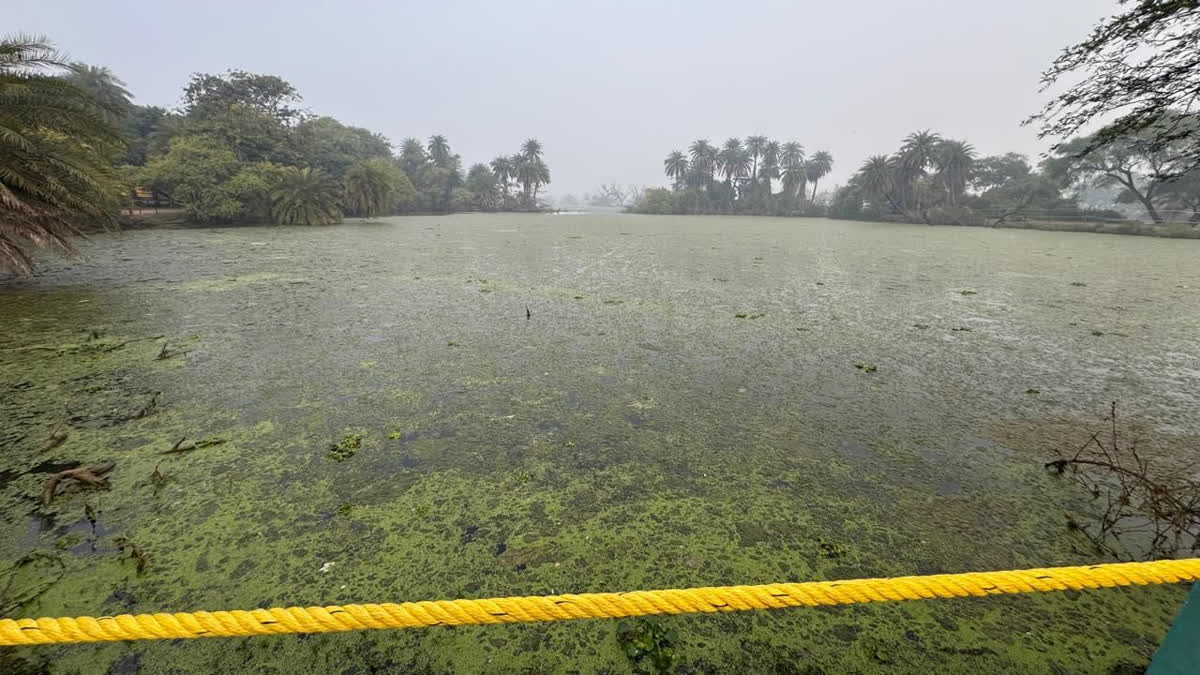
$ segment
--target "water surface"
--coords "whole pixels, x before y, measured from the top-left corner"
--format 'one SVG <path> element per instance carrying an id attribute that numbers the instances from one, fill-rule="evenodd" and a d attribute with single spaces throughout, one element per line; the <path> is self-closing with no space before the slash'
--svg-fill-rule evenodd
<path id="1" fill-rule="evenodd" d="M 1195 450 L 1200 389 L 1200 242 L 1082 234 L 756 218 L 597 215 L 404 217 L 326 228 L 157 230 L 97 236 L 85 244 L 83 262 L 48 261 L 39 278 L 0 283 L 0 553 L 16 566 L 6 605 L 11 616 L 81 615 L 632 589 L 948 572 L 1091 562 L 1098 558 L 1064 530 L 1064 506 L 1079 495 L 1040 468 L 1057 448 L 1082 443 L 1114 399 L 1148 452 L 1169 462 Z M 1099 672 L 1148 660 L 1183 597 L 1183 588 L 1140 589 L 663 619 L 680 633 L 680 672 L 930 672 Z M 0 665 L 56 672 L 488 672 L 628 671 L 611 622 L 598 622 L 10 650 Z M 63 465 L 115 460 L 110 491 L 63 489 L 48 508 L 38 506 L 42 483 Z M 328 457 L 329 446 L 354 433 L 363 439 L 358 453 L 340 463 Z M 225 441 L 196 451 L 164 455 L 180 437 Z M 63 420 L 70 435 L 60 446 L 42 452 L 47 435 Z M 141 575 L 118 536 L 134 541 L 147 560 Z M 157 360 L 163 340 L 120 342 L 161 335 L 179 355 Z M 162 392 L 152 413 L 136 417 L 154 391 Z"/>

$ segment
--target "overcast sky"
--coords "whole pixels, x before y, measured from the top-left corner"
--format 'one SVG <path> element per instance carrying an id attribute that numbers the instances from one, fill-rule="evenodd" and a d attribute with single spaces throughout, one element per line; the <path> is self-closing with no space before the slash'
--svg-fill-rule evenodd
<path id="1" fill-rule="evenodd" d="M 109 67 L 127 83 L 139 103 L 174 107 L 189 74 L 237 68 L 282 76 L 298 87 L 309 110 L 385 134 L 395 143 L 405 137 L 444 133 L 467 164 L 512 152 L 531 135 L 543 141 L 556 195 L 591 191 L 602 182 L 665 184 L 661 159 L 695 139 L 761 134 L 832 152 L 836 163 L 830 184 L 844 181 L 867 155 L 891 151 L 905 134 L 923 127 L 970 141 L 983 154 L 1017 151 L 1035 155 L 1045 147 L 1020 120 L 1039 108 L 1038 76 L 1063 46 L 1084 36 L 1097 19 L 1115 12 L 1116 0 L 908 0 L 754 1 L 652 0 L 476 2 L 228 1 L 44 0 L 5 8 L 6 29 L 47 35 L 73 58 Z"/>

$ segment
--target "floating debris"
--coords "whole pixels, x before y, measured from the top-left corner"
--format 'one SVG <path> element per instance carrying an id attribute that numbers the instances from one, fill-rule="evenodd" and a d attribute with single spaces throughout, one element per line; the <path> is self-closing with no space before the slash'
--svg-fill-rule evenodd
<path id="1" fill-rule="evenodd" d="M 976 295 L 977 291 L 970 289 L 964 289 L 960 291 L 960 294 L 965 296 Z"/>
<path id="2" fill-rule="evenodd" d="M 339 443 L 332 444 L 328 452 L 328 456 L 332 459 L 339 462 L 355 455 L 361 447 L 362 437 L 358 434 L 348 434 Z"/>
<path id="3" fill-rule="evenodd" d="M 872 364 L 857 363 L 853 365 L 860 370 L 866 373 L 872 373 L 877 372 L 877 366 Z"/>
<path id="4" fill-rule="evenodd" d="M 49 505 L 54 496 L 59 483 L 65 480 L 72 480 L 95 487 L 103 487 L 107 485 L 106 480 L 102 475 L 114 468 L 115 463 L 109 462 L 104 464 L 81 467 L 61 471 L 50 478 L 44 486 L 41 495 L 41 500 L 44 505 Z"/>

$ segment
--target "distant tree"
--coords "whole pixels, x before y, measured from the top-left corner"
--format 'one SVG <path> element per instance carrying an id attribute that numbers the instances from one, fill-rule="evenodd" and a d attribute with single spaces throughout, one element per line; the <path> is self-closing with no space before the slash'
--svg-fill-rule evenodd
<path id="1" fill-rule="evenodd" d="M 64 76 L 67 80 L 93 97 L 101 107 L 107 120 L 111 122 L 118 122 L 130 111 L 132 95 L 126 88 L 126 84 L 114 74 L 109 68 L 94 66 L 79 62 L 69 64 L 69 70 Z"/>
<path id="2" fill-rule="evenodd" d="M 689 149 L 690 165 L 693 171 L 706 176 L 708 182 L 714 180 L 717 167 L 717 158 L 718 152 L 706 139 L 700 139 L 690 144 Z"/>
<path id="3" fill-rule="evenodd" d="M 831 153 L 824 151 L 819 151 L 805 164 L 805 173 L 807 181 L 812 184 L 812 193 L 810 199 L 811 202 L 815 202 L 818 182 L 832 171 L 833 161 Z"/>
<path id="4" fill-rule="evenodd" d="M 793 206 L 805 197 L 808 172 L 803 147 L 798 142 L 787 142 L 782 145 L 780 158 L 781 166 L 781 177 L 783 184 L 783 192 L 792 202 Z"/>
<path id="5" fill-rule="evenodd" d="M 240 208 L 235 217 L 240 220 L 257 223 L 270 223 L 271 213 L 271 195 L 286 176 L 287 168 L 280 165 L 264 162 L 259 163 L 243 164 L 237 172 L 219 188 L 223 193 L 238 201 Z"/>
<path id="6" fill-rule="evenodd" d="M 717 157 L 718 170 L 724 176 L 731 209 L 734 192 L 734 179 L 749 176 L 750 160 L 748 155 L 743 148 L 739 138 L 732 137 L 727 139 Z"/>
<path id="7" fill-rule="evenodd" d="M 123 189 L 108 159 L 120 145 L 119 137 L 106 118 L 108 110 L 82 88 L 55 75 L 68 68 L 62 57 L 44 38 L 16 35 L 0 38 L 0 267 L 20 275 L 30 275 L 34 268 L 30 253 L 31 246 L 50 248 L 69 255 L 74 250 L 70 240 L 83 223 L 113 225 Z"/>
<path id="8" fill-rule="evenodd" d="M 242 166 L 233 150 L 216 138 L 199 135 L 188 135 L 172 139 L 167 154 L 148 162 L 145 174 L 152 188 L 169 196 L 172 202 L 182 208 L 187 218 L 193 222 L 206 223 L 231 220 L 242 212 L 243 205 L 227 184 Z"/>
<path id="9" fill-rule="evenodd" d="M 1104 129 L 1094 135 L 1076 138 L 1057 147 L 1045 164 L 1048 174 L 1069 184 L 1098 186 L 1115 185 L 1123 189 L 1120 201 L 1140 204 L 1155 223 L 1163 222 L 1157 203 L 1160 191 L 1170 178 L 1185 173 L 1177 169 L 1178 163 L 1189 164 L 1192 158 L 1173 151 L 1172 147 L 1158 145 L 1156 129 L 1149 129 L 1131 135 L 1115 136 Z"/>
<path id="10" fill-rule="evenodd" d="M 516 170 L 511 158 L 504 156 L 498 156 L 491 161 L 490 166 L 500 189 L 502 202 L 507 209 L 510 199 L 509 189 L 511 183 L 516 177 Z"/>
<path id="11" fill-rule="evenodd" d="M 673 179 L 676 190 L 682 188 L 688 172 L 689 164 L 687 157 L 681 151 L 672 151 L 664 161 L 664 170 L 667 176 Z"/>
<path id="12" fill-rule="evenodd" d="M 1002 155 L 985 157 L 973 162 L 969 184 L 973 189 L 982 192 L 999 187 L 1009 182 L 1026 178 L 1034 171 L 1025 156 L 1018 153 L 1009 153 Z"/>
<path id="13" fill-rule="evenodd" d="M 967 183 L 970 179 L 976 154 L 974 148 L 968 143 L 956 140 L 947 139 L 942 141 L 936 146 L 933 162 L 937 169 L 938 176 L 948 195 L 951 207 L 957 205 L 966 188 Z"/>
<path id="14" fill-rule="evenodd" d="M 282 225 L 325 225 L 341 222 L 342 218 L 339 200 L 339 190 L 336 182 L 319 169 L 288 167 L 282 179 L 273 192 L 271 214 L 273 222 Z"/>
<path id="15" fill-rule="evenodd" d="M 429 155 L 437 166 L 446 166 L 451 155 L 449 143 L 444 135 L 434 135 L 429 139 L 428 146 Z"/>
<path id="16" fill-rule="evenodd" d="M 378 157 L 359 162 L 346 172 L 344 182 L 345 203 L 351 212 L 368 219 L 385 213 L 393 203 L 394 197 L 402 182 L 408 181 L 407 176 L 388 159 Z"/>
<path id="17" fill-rule="evenodd" d="M 321 169 L 334 178 L 341 179 L 352 166 L 371 159 L 392 157 L 390 141 L 381 135 L 362 128 L 347 126 L 330 117 L 311 117 L 299 123 L 293 133 L 298 161 L 304 165 Z"/>
<path id="18" fill-rule="evenodd" d="M 164 130 L 164 124 L 169 114 L 161 107 L 131 105 L 126 114 L 122 116 L 118 123 L 121 136 L 126 145 L 126 153 L 124 163 L 141 166 L 145 164 L 155 144 L 156 137 Z"/>
<path id="19" fill-rule="evenodd" d="M 867 159 L 860 168 L 856 176 L 857 185 L 861 188 L 863 197 L 878 209 L 886 212 L 890 210 L 900 214 L 903 210 L 898 200 L 896 179 L 898 172 L 898 162 L 885 155 L 876 155 Z"/>
<path id="20" fill-rule="evenodd" d="M 255 74 L 240 70 L 231 70 L 224 74 L 195 74 L 184 89 L 183 101 L 186 113 L 191 117 L 201 119 L 227 111 L 236 106 L 247 108 L 262 114 L 284 125 L 289 125 L 299 122 L 303 117 L 302 111 L 291 105 L 301 101 L 301 97 L 293 85 L 278 76 Z"/>
<path id="21" fill-rule="evenodd" d="M 414 179 L 426 165 L 429 160 L 424 147 L 418 139 L 409 137 L 403 140 L 401 145 L 400 158 L 400 163 L 401 167 L 410 178 Z"/>
<path id="22" fill-rule="evenodd" d="M 501 205 L 503 197 L 496 174 L 486 165 L 478 163 L 471 166 L 467 172 L 466 189 L 470 191 L 473 196 L 473 208 L 485 211 L 495 210 Z"/>
<path id="23" fill-rule="evenodd" d="M 757 182 L 758 178 L 758 161 L 766 147 L 768 141 L 767 137 L 760 135 L 756 135 L 747 137 L 745 147 L 750 156 L 752 161 L 751 174 L 751 182 Z"/>
<path id="24" fill-rule="evenodd" d="M 1167 180 L 1161 187 L 1160 196 L 1166 208 L 1191 211 L 1187 221 L 1195 225 L 1200 223 L 1200 170 L 1193 170 Z"/>
<path id="25" fill-rule="evenodd" d="M 660 188 L 651 188 L 645 190 L 641 198 L 631 206 L 631 210 L 639 213 L 654 214 L 670 214 L 679 212 L 674 193 L 672 191 Z"/>
<path id="26" fill-rule="evenodd" d="M 1025 123 L 1038 123 L 1040 137 L 1058 137 L 1061 145 L 1094 121 L 1113 119 L 1099 133 L 1088 136 L 1089 145 L 1073 144 L 1075 154 L 1089 154 L 1122 137 L 1139 136 L 1151 152 L 1161 152 L 1169 146 L 1183 146 L 1182 156 L 1191 160 L 1172 167 L 1182 173 L 1200 167 L 1200 125 L 1180 123 L 1184 117 L 1197 117 L 1194 112 L 1182 117 L 1176 111 L 1193 111 L 1200 100 L 1200 3 L 1195 0 L 1120 0 L 1125 10 L 1100 22 L 1086 39 L 1064 49 L 1042 78 L 1043 91 L 1067 78 L 1076 81 Z"/>

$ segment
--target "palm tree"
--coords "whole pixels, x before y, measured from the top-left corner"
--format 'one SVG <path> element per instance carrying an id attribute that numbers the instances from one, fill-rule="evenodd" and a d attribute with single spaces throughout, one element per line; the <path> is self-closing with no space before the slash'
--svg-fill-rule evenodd
<path id="1" fill-rule="evenodd" d="M 818 181 L 827 175 L 831 171 L 833 163 L 832 155 L 826 151 L 819 151 L 805 164 L 806 180 L 812 184 L 812 194 L 809 202 L 815 202 Z"/>
<path id="2" fill-rule="evenodd" d="M 689 147 L 689 154 L 692 167 L 696 170 L 707 175 L 709 181 L 712 181 L 716 170 L 716 157 L 717 151 L 705 138 L 691 143 Z"/>
<path id="3" fill-rule="evenodd" d="M 768 140 L 765 136 L 757 135 L 746 138 L 746 149 L 751 155 L 753 165 L 751 171 L 751 180 L 757 183 L 758 175 L 758 159 L 762 154 L 767 144 Z"/>
<path id="4" fill-rule="evenodd" d="M 666 175 L 674 180 L 675 189 L 679 189 L 686 177 L 689 167 L 689 162 L 685 155 L 679 151 L 672 151 L 664 161 L 664 168 Z"/>
<path id="5" fill-rule="evenodd" d="M 400 162 L 401 166 L 411 179 L 416 180 L 418 172 L 423 168 L 428 158 L 423 145 L 418 139 L 409 137 L 402 141 L 400 156 Z"/>
<path id="6" fill-rule="evenodd" d="M 338 196 L 339 192 L 337 182 L 319 169 L 308 168 L 286 167 L 282 180 L 271 194 L 271 216 L 274 223 L 281 225 L 324 225 L 340 222 L 342 218 Z"/>
<path id="7" fill-rule="evenodd" d="M 916 181 L 927 174 L 927 168 L 932 165 L 939 145 L 942 139 L 938 134 L 925 130 L 912 133 L 904 139 L 899 152 L 899 170 L 897 187 L 901 197 L 901 203 L 919 210 L 920 204 L 917 192 L 914 188 Z"/>
<path id="8" fill-rule="evenodd" d="M 965 190 L 966 184 L 970 176 L 976 154 L 974 147 L 964 141 L 952 140 L 943 140 L 938 146 L 935 154 L 934 161 L 938 170 L 938 174 L 948 193 L 950 204 L 954 207 Z"/>
<path id="9" fill-rule="evenodd" d="M 536 139 L 531 138 L 526 140 L 522 145 L 521 154 L 528 159 L 532 160 L 541 158 L 543 153 L 541 143 Z"/>
<path id="10" fill-rule="evenodd" d="M 65 255 L 74 252 L 69 238 L 78 233 L 78 226 L 87 220 L 106 226 L 114 224 L 121 187 L 106 155 L 120 147 L 120 139 L 105 118 L 106 109 L 76 84 L 46 72 L 61 72 L 69 66 L 44 38 L 16 35 L 0 39 L 0 266 L 23 276 L 33 272 L 29 245 L 56 249 Z"/>
<path id="11" fill-rule="evenodd" d="M 509 198 L 509 185 L 511 180 L 515 178 L 515 167 L 509 157 L 501 155 L 493 159 L 490 164 L 491 169 L 495 176 L 502 193 L 502 197 L 506 203 Z"/>
<path id="12" fill-rule="evenodd" d="M 885 155 L 871 156 L 860 168 L 856 178 L 870 201 L 878 208 L 880 201 L 885 201 L 897 212 L 904 212 L 892 197 L 896 189 L 897 161 Z"/>
<path id="13" fill-rule="evenodd" d="M 391 198 L 400 180 L 397 169 L 388 158 L 374 158 L 360 162 L 347 171 L 345 175 L 345 197 L 347 205 L 357 214 L 369 219 L 384 212 L 391 203 Z"/>
<path id="14" fill-rule="evenodd" d="M 441 134 L 430 137 L 428 145 L 429 153 L 436 165 L 445 167 L 450 157 L 450 149 L 447 138 Z"/>
<path id="15" fill-rule="evenodd" d="M 69 72 L 63 77 L 88 93 L 105 109 L 108 119 L 115 121 L 125 116 L 131 108 L 132 94 L 125 88 L 126 83 L 117 77 L 109 68 L 92 66 L 79 62 L 69 64 Z"/>
<path id="16" fill-rule="evenodd" d="M 805 188 L 807 177 L 803 147 L 798 142 L 787 142 L 782 145 L 781 149 L 780 160 L 782 172 L 780 176 L 783 182 L 784 193 L 794 200 L 801 198 L 805 195 Z"/>

